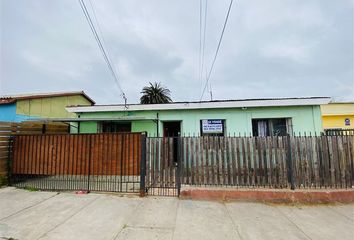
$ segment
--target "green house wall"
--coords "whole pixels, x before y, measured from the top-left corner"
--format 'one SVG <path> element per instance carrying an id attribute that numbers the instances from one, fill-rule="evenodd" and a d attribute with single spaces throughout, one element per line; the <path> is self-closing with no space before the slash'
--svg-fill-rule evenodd
<path id="1" fill-rule="evenodd" d="M 81 95 L 76 96 L 70 96 L 50 97 L 29 99 L 21 100 L 17 100 L 16 105 L 16 114 L 26 116 L 34 117 L 57 118 L 61 118 L 74 117 L 77 115 L 74 113 L 69 113 L 66 109 L 67 106 L 74 105 L 92 105 L 86 98 Z"/>
<path id="2" fill-rule="evenodd" d="M 293 131 L 297 133 L 311 132 L 319 134 L 322 130 L 321 110 L 319 106 L 292 106 L 290 107 L 266 107 L 248 108 L 244 109 L 240 108 L 224 109 L 208 109 L 186 110 L 171 110 L 149 111 L 138 111 L 112 112 L 97 112 L 83 113 L 79 114 L 81 118 L 90 118 L 94 117 L 103 118 L 139 117 L 147 119 L 156 119 L 158 114 L 159 122 L 158 126 L 159 130 L 159 136 L 162 136 L 163 126 L 163 121 L 181 121 L 181 132 L 185 135 L 196 135 L 200 134 L 200 120 L 205 119 L 226 119 L 226 130 L 227 134 L 243 134 L 250 135 L 252 132 L 252 119 L 261 118 L 292 118 Z M 139 132 L 146 131 L 151 136 L 157 136 L 157 123 L 153 120 L 132 120 L 132 132 Z M 96 133 L 99 128 L 98 122 L 80 122 L 80 133 Z"/>

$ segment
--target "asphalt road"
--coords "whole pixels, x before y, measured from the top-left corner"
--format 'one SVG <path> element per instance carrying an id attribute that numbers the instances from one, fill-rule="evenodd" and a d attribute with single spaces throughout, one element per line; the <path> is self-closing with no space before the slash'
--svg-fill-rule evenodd
<path id="1" fill-rule="evenodd" d="M 0 238 L 6 239 L 10 238 L 23 240 L 28 239 L 83 239 L 87 240 L 94 239 L 191 239 L 195 240 L 220 239 L 273 239 L 329 239 L 354 240 L 354 205 L 289 206 L 285 205 L 267 205 L 259 203 L 235 202 L 230 203 L 183 200 L 172 197 L 152 197 L 140 198 L 134 195 L 98 194 L 93 193 L 80 195 L 74 193 L 34 192 L 12 188 L 1 188 L 0 193 Z"/>

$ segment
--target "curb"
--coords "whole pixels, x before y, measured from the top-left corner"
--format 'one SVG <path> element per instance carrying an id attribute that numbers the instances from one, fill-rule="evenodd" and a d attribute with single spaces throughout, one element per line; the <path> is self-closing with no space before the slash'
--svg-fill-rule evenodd
<path id="1" fill-rule="evenodd" d="M 189 188 L 183 189 L 182 187 L 180 197 L 182 199 L 202 200 L 217 201 L 247 201 L 258 202 L 281 203 L 299 203 L 308 204 L 331 203 L 354 203 L 354 189 L 328 190 L 329 189 L 321 190 L 297 190 L 293 191 L 289 190 L 265 189 L 224 189 L 202 188 Z"/>

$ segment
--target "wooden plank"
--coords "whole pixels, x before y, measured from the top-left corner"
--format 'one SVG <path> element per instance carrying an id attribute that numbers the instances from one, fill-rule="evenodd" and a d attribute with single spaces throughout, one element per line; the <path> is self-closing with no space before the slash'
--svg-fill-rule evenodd
<path id="1" fill-rule="evenodd" d="M 306 136 L 306 152 L 308 163 L 308 178 L 307 187 L 309 188 L 313 188 L 314 186 L 313 181 L 314 183 L 314 165 L 312 151 L 313 148 L 311 139 L 313 138 L 310 136 Z"/>
<path id="2" fill-rule="evenodd" d="M 64 135 L 62 136 L 61 155 L 61 170 L 60 172 L 64 180 L 64 177 L 66 173 L 66 155 L 67 143 L 69 136 L 70 135 Z"/>
<path id="3" fill-rule="evenodd" d="M 53 174 L 57 176 L 59 176 L 61 167 L 60 165 L 60 161 L 61 145 L 61 135 L 57 135 L 55 136 L 54 151 L 54 172 Z"/>
<path id="4" fill-rule="evenodd" d="M 45 135 L 46 139 L 46 155 L 44 163 L 45 167 L 45 175 L 51 175 L 50 169 L 51 171 L 52 155 L 52 147 L 51 136 Z"/>
<path id="5" fill-rule="evenodd" d="M 346 135 L 346 139 L 345 150 L 346 154 L 344 155 L 347 157 L 346 162 L 346 188 L 348 188 L 352 187 L 352 176 L 354 173 L 354 169 L 352 168 L 353 160 L 353 156 L 351 150 L 351 145 L 352 145 L 354 141 L 354 135 L 352 136 Z M 354 152 L 354 149 L 353 150 Z"/>
<path id="6" fill-rule="evenodd" d="M 252 186 L 252 175 L 253 175 L 252 171 L 251 156 L 252 154 L 251 149 L 252 141 L 252 137 L 247 137 L 245 136 L 247 157 L 246 163 L 247 169 L 246 168 L 247 178 L 247 186 Z"/>
<path id="7" fill-rule="evenodd" d="M 84 153 L 83 152 L 85 148 L 85 141 L 84 136 L 86 135 L 77 135 L 77 144 L 76 161 L 76 175 L 79 175 L 78 179 L 80 180 L 78 181 L 82 181 L 83 169 L 83 157 Z"/>
<path id="8" fill-rule="evenodd" d="M 196 184 L 195 181 L 196 178 L 195 173 L 196 169 L 195 162 L 196 153 L 195 152 L 195 146 L 193 138 L 194 137 L 188 136 L 187 139 L 189 147 L 189 153 L 187 154 L 188 156 L 189 161 L 188 161 L 190 165 L 190 183 L 191 185 L 195 185 Z"/>
<path id="9" fill-rule="evenodd" d="M 336 172 L 335 165 L 338 160 L 337 149 L 337 144 L 336 137 L 334 136 L 330 136 L 326 139 L 328 139 L 328 146 L 329 154 L 328 169 L 330 173 L 330 180 L 328 183 L 329 186 L 333 188 L 336 184 Z"/>
<path id="10" fill-rule="evenodd" d="M 214 153 L 215 153 L 216 164 L 217 166 L 216 172 L 217 182 L 216 184 L 218 185 L 222 185 L 223 170 L 223 160 L 221 154 L 222 149 L 221 148 L 221 142 L 219 137 L 214 136 L 213 138 L 215 149 L 216 150 L 212 149 L 210 150 Z"/>
<path id="11" fill-rule="evenodd" d="M 241 154 L 241 137 L 236 137 L 236 143 L 235 148 L 236 146 L 237 167 L 237 185 L 240 186 L 242 185 L 242 170 L 241 161 L 242 163 Z"/>
<path id="12" fill-rule="evenodd" d="M 33 136 L 27 136 L 26 139 L 27 150 L 26 163 L 26 174 L 32 174 L 33 170 L 33 163 L 32 165 L 33 157 L 33 150 L 34 146 L 33 145 L 34 141 L 33 140 Z"/>
<path id="13" fill-rule="evenodd" d="M 348 140 L 348 155 L 349 167 L 348 165 L 349 173 L 348 171 L 349 179 L 348 177 L 349 185 L 350 187 L 354 185 L 354 132 L 352 136 Z"/>
<path id="14" fill-rule="evenodd" d="M 230 147 L 231 154 L 232 170 L 232 185 L 235 186 L 237 185 L 237 176 L 236 159 L 236 151 L 235 144 L 236 139 L 235 137 L 231 137 L 230 140 L 231 149 Z"/>
<path id="15" fill-rule="evenodd" d="M 205 156 L 205 163 L 206 179 L 206 183 L 207 185 L 211 184 L 210 182 L 209 169 L 210 171 L 209 166 L 210 165 L 209 162 L 210 151 L 209 153 L 210 145 L 210 137 L 204 137 L 206 141 L 205 150 L 206 155 Z"/>
<path id="16" fill-rule="evenodd" d="M 271 187 L 275 187 L 276 183 L 275 184 L 274 171 L 273 149 L 273 139 L 274 139 L 277 137 L 275 136 L 271 137 L 267 137 L 268 155 L 268 165 L 269 169 L 268 174 L 268 186 Z"/>
<path id="17" fill-rule="evenodd" d="M 245 147 L 244 138 L 240 136 L 239 140 L 239 144 L 240 162 L 239 161 L 240 165 L 239 166 L 240 170 L 239 172 L 240 186 L 246 186 L 245 179 L 244 180 L 245 172 L 245 168 L 244 164 L 245 160 Z"/>
<path id="18" fill-rule="evenodd" d="M 218 160 L 218 183 L 219 185 L 223 185 L 224 178 L 225 176 L 224 172 L 225 172 L 224 164 L 223 153 L 222 155 L 223 150 L 222 139 L 221 137 L 216 137 L 217 150 L 216 152 Z"/>
<path id="19" fill-rule="evenodd" d="M 332 174 L 330 166 L 331 166 L 331 162 L 333 161 L 333 151 L 331 138 L 330 136 L 326 136 L 324 140 L 324 147 L 323 149 L 325 158 L 324 159 L 324 170 L 325 176 L 325 187 L 331 187 L 332 178 Z"/>
<path id="20" fill-rule="evenodd" d="M 189 141 L 189 138 L 187 137 L 185 137 L 185 141 L 186 145 L 185 143 L 186 153 L 185 152 L 186 156 L 185 159 L 185 163 L 186 183 L 189 184 L 190 184 L 190 167 L 189 156 L 190 150 L 189 152 L 190 147 L 188 139 Z"/>
<path id="21" fill-rule="evenodd" d="M 200 142 L 201 138 L 199 137 L 194 137 L 193 139 L 196 149 L 195 163 L 196 169 L 196 178 L 195 180 L 197 185 L 201 185 L 201 180 L 200 171 L 200 160 L 201 156 L 200 147 Z"/>
<path id="22" fill-rule="evenodd" d="M 343 144 L 344 136 L 339 136 L 341 137 L 337 137 L 338 149 L 338 176 L 339 174 L 338 184 L 340 188 L 345 188 L 346 185 L 345 172 L 346 163 L 344 155 L 344 151 Z"/>
<path id="23" fill-rule="evenodd" d="M 308 187 L 308 161 L 306 153 L 306 138 L 305 136 L 301 136 L 300 139 L 300 152 L 301 150 L 300 159 L 300 171 L 302 175 L 303 182 L 302 183 L 302 187 Z"/>
<path id="24" fill-rule="evenodd" d="M 256 186 L 257 180 L 257 173 L 258 169 L 257 160 L 257 152 L 256 141 L 256 137 L 251 137 L 250 147 L 252 154 L 251 153 L 252 171 L 252 180 L 251 184 L 254 188 Z"/>
<path id="25" fill-rule="evenodd" d="M 215 185 L 219 184 L 218 183 L 218 154 L 216 148 L 217 148 L 217 144 L 214 136 L 208 136 L 207 139 L 208 139 L 207 154 L 207 160 L 206 158 L 207 163 L 206 168 L 207 168 L 208 176 L 208 184 Z"/>
<path id="26" fill-rule="evenodd" d="M 262 186 L 264 187 L 265 183 L 264 178 L 264 167 L 263 150 L 263 137 L 259 137 L 257 138 L 258 142 L 258 146 L 257 144 L 258 152 L 258 156 L 259 172 L 258 171 L 259 180 L 258 185 L 259 187 Z"/>
<path id="27" fill-rule="evenodd" d="M 23 136 L 19 139 L 21 139 L 21 144 L 22 152 L 20 162 L 19 174 L 21 174 L 25 173 L 25 163 L 26 165 L 25 160 L 27 155 L 26 142 L 26 136 Z"/>
<path id="28" fill-rule="evenodd" d="M 200 140 L 200 152 L 201 156 L 200 161 L 200 168 L 201 180 L 201 184 L 204 184 L 205 186 L 205 178 L 206 180 L 205 175 L 205 141 L 203 137 L 201 135 Z"/>
<path id="29" fill-rule="evenodd" d="M 324 149 L 324 145 L 325 137 L 323 136 L 319 136 L 318 138 L 317 136 L 318 145 L 318 157 L 319 165 L 318 163 L 319 169 L 319 186 L 320 188 L 325 187 L 325 170 L 324 168 L 325 154 L 323 150 Z"/>
<path id="30" fill-rule="evenodd" d="M 279 137 L 277 136 L 273 138 L 273 142 L 272 143 L 274 159 L 273 170 L 273 186 L 276 188 L 280 188 L 281 186 L 280 168 L 279 153 Z"/>
<path id="31" fill-rule="evenodd" d="M 11 173 L 15 173 L 15 172 L 17 168 L 18 151 L 17 150 L 18 148 L 16 147 L 18 143 L 18 139 L 14 137 L 12 139 L 12 155 L 10 159 L 11 159 L 12 163 L 11 170 L 10 168 Z M 6 152 L 1 150 L 0 151 L 2 151 L 4 153 Z M 16 151 L 13 150 L 16 149 Z"/>
<path id="32" fill-rule="evenodd" d="M 312 142 L 312 150 L 313 160 L 314 170 L 313 168 L 314 174 L 314 187 L 316 188 L 320 187 L 320 183 L 319 166 L 319 157 L 318 142 L 317 138 L 319 137 L 315 136 L 311 138 Z"/>
<path id="33" fill-rule="evenodd" d="M 224 153 L 226 157 L 226 162 L 227 176 L 227 180 L 226 184 L 228 185 L 232 185 L 232 175 L 231 177 L 232 171 L 232 166 L 231 161 L 232 163 L 232 157 L 230 153 L 230 142 L 231 138 L 229 137 L 224 137 L 225 153 Z"/>

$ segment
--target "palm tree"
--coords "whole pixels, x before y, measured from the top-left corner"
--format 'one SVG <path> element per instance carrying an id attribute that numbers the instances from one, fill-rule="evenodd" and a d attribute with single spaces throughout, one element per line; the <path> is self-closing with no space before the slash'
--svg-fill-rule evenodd
<path id="1" fill-rule="evenodd" d="M 155 82 L 153 84 L 149 81 L 150 86 L 146 86 L 143 88 L 141 93 L 143 94 L 140 99 L 140 103 L 143 104 L 152 104 L 167 103 L 172 102 L 171 98 L 170 97 L 170 90 L 164 87 L 159 83 Z"/>

